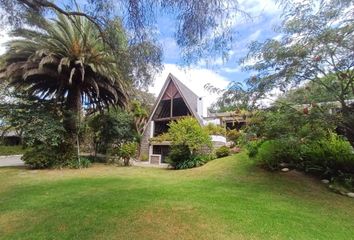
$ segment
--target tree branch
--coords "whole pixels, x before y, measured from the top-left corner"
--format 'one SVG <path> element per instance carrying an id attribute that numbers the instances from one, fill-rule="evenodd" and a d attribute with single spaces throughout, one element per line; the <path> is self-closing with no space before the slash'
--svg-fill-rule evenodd
<path id="1" fill-rule="evenodd" d="M 58 12 L 65 15 L 71 19 L 72 16 L 81 16 L 86 18 L 95 25 L 100 33 L 101 36 L 105 43 L 105 35 L 103 30 L 99 22 L 99 20 L 89 15 L 79 11 L 67 11 L 55 4 L 46 0 L 17 0 L 18 2 L 23 4 L 34 10 L 38 11 L 38 9 L 43 8 L 49 8 Z"/>

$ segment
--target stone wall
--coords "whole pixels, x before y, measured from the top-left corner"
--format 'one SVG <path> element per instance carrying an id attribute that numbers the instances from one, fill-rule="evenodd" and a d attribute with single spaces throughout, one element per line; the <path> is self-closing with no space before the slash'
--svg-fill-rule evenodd
<path id="1" fill-rule="evenodd" d="M 160 158 L 162 157 L 159 155 L 151 155 L 150 158 L 150 164 L 160 164 L 161 160 Z"/>
<path id="2" fill-rule="evenodd" d="M 149 122 L 143 135 L 141 141 L 140 145 L 139 158 L 142 156 L 148 156 L 149 152 L 149 140 L 151 132 L 151 122 Z"/>

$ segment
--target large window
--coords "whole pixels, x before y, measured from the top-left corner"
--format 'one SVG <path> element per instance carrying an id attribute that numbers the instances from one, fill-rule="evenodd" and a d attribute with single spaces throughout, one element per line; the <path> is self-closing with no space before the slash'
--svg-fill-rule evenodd
<path id="1" fill-rule="evenodd" d="M 154 137 L 159 135 L 168 131 L 169 127 L 168 125 L 169 121 L 155 121 L 154 124 L 154 133 L 153 135 Z"/>
<path id="2" fill-rule="evenodd" d="M 171 100 L 169 99 L 167 100 L 161 100 L 159 104 L 155 113 L 154 118 L 155 119 L 167 118 L 170 117 L 171 105 Z"/>
<path id="3" fill-rule="evenodd" d="M 175 98 L 177 99 L 173 99 L 173 109 L 172 113 L 173 117 L 180 116 L 185 116 L 190 115 L 189 109 L 185 103 L 182 98 Z"/>
<path id="4" fill-rule="evenodd" d="M 191 115 L 191 114 L 187 106 L 182 98 L 174 98 L 176 99 L 161 100 L 158 106 L 154 115 L 153 120 L 173 117 L 177 117 Z M 172 102 L 172 110 L 171 107 L 171 100 Z"/>

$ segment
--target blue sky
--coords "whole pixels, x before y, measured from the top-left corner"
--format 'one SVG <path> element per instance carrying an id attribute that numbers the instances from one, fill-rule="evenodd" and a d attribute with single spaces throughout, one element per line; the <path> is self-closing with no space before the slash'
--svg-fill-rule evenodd
<path id="1" fill-rule="evenodd" d="M 274 30 L 275 25 L 280 23 L 280 9 L 274 0 L 244 0 L 239 1 L 241 9 L 245 11 L 251 15 L 251 19 L 245 19 L 240 16 L 235 20 L 234 29 L 237 33 L 230 52 L 230 57 L 227 62 L 223 62 L 221 57 L 213 59 L 208 59 L 208 66 L 205 59 L 201 59 L 198 64 L 188 67 L 182 67 L 183 63 L 180 56 L 180 51 L 174 38 L 175 26 L 172 18 L 166 15 L 160 16 L 157 20 L 157 27 L 159 34 L 159 40 L 162 45 L 164 52 L 164 57 L 163 62 L 165 67 L 162 73 L 158 74 L 155 79 L 155 84 L 148 89 L 157 95 L 161 88 L 165 79 L 170 72 L 177 77 L 194 91 L 198 95 L 204 98 L 205 113 L 207 108 L 219 96 L 209 93 L 204 89 L 204 85 L 208 83 L 220 88 L 225 88 L 230 81 L 242 81 L 248 77 L 250 73 L 243 72 L 239 63 L 239 59 L 247 54 L 247 47 L 250 42 L 257 40 L 262 41 L 268 38 L 277 38 L 280 36 Z"/>
<path id="2" fill-rule="evenodd" d="M 238 61 L 242 57 L 247 53 L 247 45 L 254 40 L 262 41 L 268 38 L 276 38 L 280 36 L 273 30 L 274 26 L 280 22 L 280 8 L 275 4 L 276 0 L 239 0 L 240 9 L 249 13 L 252 19 L 246 19 L 240 16 L 236 17 L 233 25 L 234 31 L 238 33 L 234 39 L 229 60 L 224 63 L 220 56 L 213 59 L 201 59 L 197 64 L 187 67 L 183 67 L 183 63 L 180 56 L 180 51 L 174 38 L 175 28 L 175 22 L 172 16 L 167 15 L 159 15 L 156 26 L 158 34 L 158 39 L 163 48 L 164 56 L 163 60 L 164 70 L 155 76 L 154 83 L 148 90 L 157 96 L 168 74 L 171 73 L 177 77 L 199 96 L 204 98 L 204 105 L 205 113 L 207 107 L 219 97 L 215 94 L 211 94 L 204 89 L 204 85 L 208 83 L 220 88 L 226 88 L 230 81 L 243 81 L 250 74 L 242 71 Z M 3 43 L 9 40 L 6 31 L 0 32 L 0 55 L 4 50 Z"/>

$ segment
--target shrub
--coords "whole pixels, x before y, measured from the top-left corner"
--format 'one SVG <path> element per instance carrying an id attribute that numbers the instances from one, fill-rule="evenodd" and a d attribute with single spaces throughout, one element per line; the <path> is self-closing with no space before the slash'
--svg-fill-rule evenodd
<path id="1" fill-rule="evenodd" d="M 335 175 L 339 175 L 339 171 L 345 173 L 349 173 L 354 174 L 354 156 L 353 149 L 349 142 L 332 133 L 329 137 L 316 141 L 311 142 L 302 146 L 301 151 L 302 156 L 303 160 L 301 166 L 305 171 L 312 172 L 320 172 L 324 174 Z"/>
<path id="2" fill-rule="evenodd" d="M 230 155 L 230 151 L 229 147 L 225 146 L 222 146 L 216 150 L 215 153 L 217 157 L 218 158 L 225 157 Z"/>
<path id="3" fill-rule="evenodd" d="M 30 150 L 26 151 L 22 157 L 22 159 L 30 168 L 37 169 L 49 168 L 53 166 L 55 157 L 53 153 L 53 155 L 51 155 L 51 151 L 46 151 L 48 150 L 42 147 L 44 146 L 36 146 Z"/>
<path id="4" fill-rule="evenodd" d="M 137 143 L 135 142 L 129 142 L 122 144 L 118 152 L 118 156 L 122 158 L 124 162 L 124 165 L 127 166 L 129 165 L 129 160 L 136 155 L 137 149 Z"/>
<path id="5" fill-rule="evenodd" d="M 192 155 L 187 145 L 173 145 L 172 144 L 171 149 L 166 161 L 174 168 L 176 168 L 181 164 L 186 161 L 190 160 Z"/>
<path id="6" fill-rule="evenodd" d="M 259 148 L 254 156 L 256 160 L 257 163 L 271 170 L 274 170 L 278 168 L 279 164 L 280 163 L 278 158 L 276 156 L 277 147 L 276 141 L 272 140 L 271 141 L 267 141 L 262 144 Z"/>
<path id="7" fill-rule="evenodd" d="M 220 135 L 225 136 L 226 134 L 226 130 L 225 128 L 218 125 L 212 123 L 208 123 L 205 127 L 205 129 L 208 133 L 210 135 Z"/>
<path id="8" fill-rule="evenodd" d="M 133 118 L 129 113 L 124 111 L 120 109 L 115 110 L 98 114 L 92 117 L 88 121 L 88 125 L 93 133 L 93 140 L 95 147 L 95 152 L 100 153 L 106 154 L 109 149 L 115 145 L 120 145 L 127 141 L 135 141 L 138 139 L 136 130 L 134 129 Z"/>
<path id="9" fill-rule="evenodd" d="M 202 165 L 206 163 L 211 160 L 215 159 L 215 156 L 212 154 L 202 155 L 200 154 L 196 155 L 192 155 L 188 147 L 184 145 L 179 145 L 177 146 L 172 146 L 168 157 L 166 161 L 175 169 L 183 169 L 197 167 Z"/>
<path id="10" fill-rule="evenodd" d="M 216 154 L 212 152 L 212 153 L 205 155 L 202 156 L 206 159 L 206 162 L 213 160 L 217 158 Z"/>
<path id="11" fill-rule="evenodd" d="M 207 147 L 211 148 L 212 144 L 211 139 L 208 133 L 204 128 L 200 126 L 199 122 L 195 118 L 189 117 L 185 117 L 177 121 L 169 123 L 169 129 L 168 134 L 172 142 L 172 145 L 183 145 L 187 146 L 192 154 L 196 154 L 198 150 Z"/>
<path id="12" fill-rule="evenodd" d="M 208 158 L 207 156 L 203 156 L 197 155 L 199 156 L 193 156 L 189 159 L 185 161 L 182 161 L 178 163 L 175 165 L 175 169 L 184 169 L 198 167 L 204 165 L 207 161 L 208 163 Z"/>
<path id="13" fill-rule="evenodd" d="M 226 134 L 228 141 L 232 141 L 235 144 L 237 144 L 239 139 L 241 135 L 240 131 L 239 131 L 235 129 L 231 130 L 227 130 Z"/>
<path id="14" fill-rule="evenodd" d="M 26 153 L 22 156 L 22 160 L 30 167 L 36 169 L 51 168 L 55 168 L 70 167 L 73 162 L 77 161 L 77 157 L 75 149 L 71 144 L 64 143 L 57 146 L 37 145 L 25 152 Z"/>
<path id="15" fill-rule="evenodd" d="M 149 156 L 146 154 L 141 154 L 140 159 L 142 161 L 148 161 L 149 160 Z"/>
<path id="16" fill-rule="evenodd" d="M 254 141 L 249 141 L 246 146 L 246 147 L 248 151 L 248 156 L 251 158 L 256 156 L 258 152 L 259 147 L 261 146 L 264 141 L 262 140 L 252 140 Z"/>
<path id="17" fill-rule="evenodd" d="M 74 161 L 70 162 L 69 167 L 72 168 L 78 169 L 79 168 L 86 168 L 90 167 L 92 163 L 91 162 L 90 158 L 88 157 L 80 156 L 80 160 L 79 162 L 77 158 L 76 161 Z"/>
<path id="18" fill-rule="evenodd" d="M 206 162 L 205 152 L 209 152 L 212 146 L 211 139 L 208 133 L 205 129 L 201 127 L 196 118 L 186 117 L 174 122 L 170 123 L 169 126 L 168 136 L 170 137 L 172 143 L 171 148 L 167 161 L 173 168 L 178 169 L 198 166 Z"/>
<path id="19" fill-rule="evenodd" d="M 300 157 L 299 150 L 299 145 L 295 139 L 287 138 L 288 139 L 270 140 L 266 141 L 261 144 L 257 150 L 255 157 L 256 162 L 265 167 L 271 170 L 279 169 L 281 163 L 287 163 L 291 165 L 295 165 L 295 163 L 299 161 Z"/>

